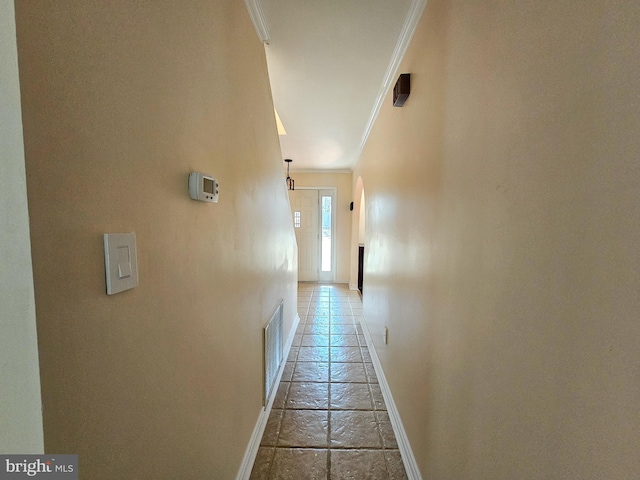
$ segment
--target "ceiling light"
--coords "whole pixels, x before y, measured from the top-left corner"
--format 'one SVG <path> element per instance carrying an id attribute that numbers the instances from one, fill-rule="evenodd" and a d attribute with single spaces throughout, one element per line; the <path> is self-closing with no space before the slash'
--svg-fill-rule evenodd
<path id="1" fill-rule="evenodd" d="M 289 168 L 292 161 L 292 159 L 284 159 L 285 162 L 287 162 L 287 172 L 286 183 L 289 190 L 294 190 L 294 180 L 290 177 Z"/>

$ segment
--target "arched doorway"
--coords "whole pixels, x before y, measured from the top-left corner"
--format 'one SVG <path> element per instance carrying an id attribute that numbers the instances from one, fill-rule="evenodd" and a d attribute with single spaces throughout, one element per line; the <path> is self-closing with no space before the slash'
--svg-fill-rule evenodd
<path id="1" fill-rule="evenodd" d="M 357 289 L 363 293 L 365 253 L 366 225 L 366 206 L 365 195 L 362 177 L 357 178 L 354 194 L 354 204 L 352 224 L 352 253 L 351 286 L 353 290 Z"/>

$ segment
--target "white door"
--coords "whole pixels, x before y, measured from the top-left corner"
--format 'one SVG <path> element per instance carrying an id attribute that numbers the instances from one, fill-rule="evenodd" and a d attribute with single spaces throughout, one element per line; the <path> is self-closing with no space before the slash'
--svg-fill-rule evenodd
<path id="1" fill-rule="evenodd" d="M 289 192 L 294 227 L 298 248 L 298 281 L 318 281 L 319 222 L 318 211 L 319 213 L 319 196 L 317 190 L 294 190 Z"/>
<path id="2" fill-rule="evenodd" d="M 319 190 L 320 230 L 320 246 L 319 259 L 320 257 L 319 281 L 326 282 L 334 282 L 335 258 L 334 252 L 335 248 L 335 190 Z"/>

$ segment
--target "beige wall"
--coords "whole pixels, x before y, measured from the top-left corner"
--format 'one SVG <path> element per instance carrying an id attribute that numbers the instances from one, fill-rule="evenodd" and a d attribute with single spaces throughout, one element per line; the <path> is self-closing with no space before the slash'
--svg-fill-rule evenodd
<path id="1" fill-rule="evenodd" d="M 352 173 L 312 173 L 292 172 L 290 177 L 294 178 L 296 187 L 336 187 L 336 213 L 337 217 L 336 232 L 336 283 L 348 283 L 350 271 L 350 251 L 351 231 L 352 213 L 348 207 L 352 200 Z"/>
<path id="2" fill-rule="evenodd" d="M 29 235 L 29 226 L 18 70 L 14 7 L 13 0 L 0 0 L 0 106 L 0 209 L 0 454 L 17 453 L 44 453 L 43 435 L 33 281 Z"/>
<path id="3" fill-rule="evenodd" d="M 353 175 L 354 183 L 361 175 L 366 195 L 366 266 L 364 292 L 365 316 L 424 479 L 453 479 L 634 479 L 640 470 L 640 296 L 640 98 L 638 94 L 640 59 L 637 53 L 640 7 L 637 3 L 603 0 L 584 2 L 505 2 L 430 0 L 400 70 L 411 73 L 412 92 L 403 108 L 393 108 L 388 97 Z M 380 342 L 383 326 L 389 326 L 389 345 Z"/>
<path id="4" fill-rule="evenodd" d="M 17 24 L 43 401 L 46 452 L 79 453 L 82 479 L 150 478 L 159 479 L 235 478 L 262 405 L 262 326 L 284 297 L 286 329 L 290 329 L 296 312 L 296 255 L 264 53 L 243 3 L 229 0 L 178 2 L 100 2 L 43 0 L 16 3 Z M 138 288 L 108 297 L 105 292 L 102 233 L 136 232 L 140 281 Z M 187 174 L 194 169 L 215 175 L 220 184 L 219 204 L 190 201 L 187 192 Z"/>

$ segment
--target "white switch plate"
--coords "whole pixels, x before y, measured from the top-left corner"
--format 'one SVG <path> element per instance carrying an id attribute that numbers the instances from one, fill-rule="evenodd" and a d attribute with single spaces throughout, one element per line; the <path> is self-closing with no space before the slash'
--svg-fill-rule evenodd
<path id="1" fill-rule="evenodd" d="M 104 234 L 105 269 L 107 294 L 112 295 L 136 287 L 138 284 L 136 241 L 134 233 L 124 233 L 122 234 Z"/>

